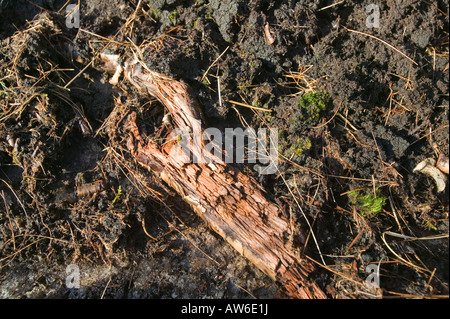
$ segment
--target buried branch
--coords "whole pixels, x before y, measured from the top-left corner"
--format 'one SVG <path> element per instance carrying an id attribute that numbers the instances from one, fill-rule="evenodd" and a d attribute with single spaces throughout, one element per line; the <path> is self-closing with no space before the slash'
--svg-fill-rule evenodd
<path id="1" fill-rule="evenodd" d="M 129 115 L 126 126 L 129 131 L 127 146 L 137 161 L 157 175 L 167 184 L 175 190 L 212 229 L 220 235 L 240 253 L 271 278 L 281 283 L 292 298 L 326 298 L 325 294 L 316 283 L 309 281 L 308 276 L 316 267 L 309 260 L 300 258 L 299 254 L 286 243 L 285 235 L 290 233 L 289 220 L 283 216 L 282 209 L 274 203 L 268 200 L 265 191 L 254 178 L 246 175 L 235 167 L 224 162 L 220 156 L 202 152 L 204 145 L 202 138 L 194 139 L 189 155 L 179 141 L 187 136 L 180 134 L 180 130 L 189 135 L 203 136 L 204 124 L 202 113 L 196 105 L 196 101 L 190 88 L 185 84 L 150 70 L 136 58 L 125 63 L 124 72 L 126 79 L 142 92 L 157 98 L 168 110 L 172 118 L 173 130 L 165 129 L 163 138 L 166 142 L 162 143 L 141 136 L 135 113 Z"/>

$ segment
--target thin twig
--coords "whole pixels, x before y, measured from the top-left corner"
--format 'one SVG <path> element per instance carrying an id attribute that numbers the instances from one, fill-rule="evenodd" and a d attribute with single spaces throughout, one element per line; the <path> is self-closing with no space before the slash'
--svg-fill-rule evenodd
<path id="1" fill-rule="evenodd" d="M 226 102 L 237 105 L 245 107 L 256 110 L 268 112 L 273 112 L 271 111 L 273 110 L 269 109 L 258 107 L 243 103 L 231 100 L 226 100 Z"/>
<path id="2" fill-rule="evenodd" d="M 340 4 L 344 2 L 345 2 L 345 0 L 341 0 L 343 1 L 340 1 L 336 3 L 332 4 L 322 8 L 318 9 L 317 12 L 325 10 Z"/>
<path id="3" fill-rule="evenodd" d="M 345 123 L 346 125 L 351 126 L 349 127 L 355 131 L 358 131 L 358 129 L 353 125 L 352 124 L 348 119 L 341 114 L 340 113 L 336 113 L 336 115 L 342 119 Z"/>
<path id="4" fill-rule="evenodd" d="M 365 283 L 358 281 L 350 277 L 349 277 L 342 273 L 338 272 L 334 270 L 330 267 L 324 264 L 322 264 L 310 257 L 306 255 L 306 258 L 312 261 L 318 265 L 335 274 L 343 278 L 359 285 L 364 287 L 366 286 Z"/>
<path id="5" fill-rule="evenodd" d="M 0 180 L 5 183 L 5 185 L 9 188 L 16 198 L 18 202 L 22 208 L 24 212 L 26 217 L 27 217 L 27 225 L 29 222 L 28 217 L 29 217 L 25 208 L 25 207 L 14 190 L 5 180 L 1 179 Z"/>
<path id="6" fill-rule="evenodd" d="M 314 129 L 317 129 L 322 127 L 326 125 L 331 122 L 338 113 L 342 104 L 342 101 L 341 101 L 338 106 L 337 110 L 336 111 L 330 119 L 324 123 L 318 126 L 311 127 Z"/>
<path id="7" fill-rule="evenodd" d="M 350 29 L 344 26 L 343 26 L 347 31 L 362 35 L 370 37 L 381 42 L 386 45 L 390 48 L 401 54 L 403 56 L 416 65 L 418 65 L 418 63 L 416 62 L 404 53 L 390 44 L 383 40 L 375 36 L 371 35 L 367 33 L 361 32 L 356 30 Z"/>
<path id="8" fill-rule="evenodd" d="M 436 132 L 449 127 L 449 124 L 447 124 L 433 131 L 431 131 L 410 144 L 409 143 L 409 147 L 423 139 L 431 135 Z"/>
<path id="9" fill-rule="evenodd" d="M 402 235 L 386 231 L 388 232 L 382 232 L 382 239 L 387 248 L 391 251 L 392 255 L 393 254 L 400 260 L 404 263 L 417 269 L 431 274 L 433 272 L 432 271 L 426 268 L 424 268 L 414 264 L 413 263 L 408 261 L 395 252 L 387 242 L 385 238 L 385 235 L 389 235 L 396 234 L 395 237 L 400 237 L 401 235 L 404 239 L 404 235 Z"/>
<path id="10" fill-rule="evenodd" d="M 101 299 L 103 299 L 107 289 L 112 279 L 111 275 L 104 289 L 100 298 Z"/>
<path id="11" fill-rule="evenodd" d="M 217 62 L 226 52 L 229 48 L 229 46 L 227 46 L 227 47 L 214 61 L 208 68 L 203 75 L 201 79 L 202 83 L 203 82 L 209 71 Z"/>
<path id="12" fill-rule="evenodd" d="M 326 265 L 325 261 L 321 252 L 321 250 L 315 235 L 314 234 L 312 227 L 307 217 L 293 192 L 292 191 L 284 177 L 283 174 L 280 174 L 281 178 L 282 178 L 284 183 L 287 187 L 289 192 L 293 198 L 295 202 L 303 216 L 306 221 L 311 232 L 311 235 L 313 239 L 319 254 L 322 261 L 323 265 Z"/>
<path id="13" fill-rule="evenodd" d="M 156 237 L 153 236 L 147 231 L 145 223 L 145 216 L 143 216 L 142 219 L 142 227 L 145 234 L 150 238 L 155 241 L 158 241 L 159 239 L 164 237 L 169 234 L 173 232 L 174 228 L 171 227 L 171 229 L 165 233 Z"/>
<path id="14" fill-rule="evenodd" d="M 430 235 L 432 236 L 417 237 L 409 236 L 389 231 L 386 231 L 385 234 L 388 235 L 399 238 L 406 239 L 411 241 L 418 240 L 431 240 L 438 239 L 447 238 L 449 237 L 449 233 L 444 234 Z"/>

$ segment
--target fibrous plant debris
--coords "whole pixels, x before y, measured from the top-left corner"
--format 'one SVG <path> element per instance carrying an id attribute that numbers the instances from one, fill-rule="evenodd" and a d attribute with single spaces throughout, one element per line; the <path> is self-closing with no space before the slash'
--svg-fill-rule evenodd
<path id="1" fill-rule="evenodd" d="M 227 164 L 220 158 L 210 154 L 211 158 L 206 162 L 204 158 L 202 141 L 195 141 L 187 154 L 182 150 L 178 138 L 170 131 L 164 136 L 159 136 L 168 141 L 161 146 L 149 140 L 145 142 L 139 131 L 135 112 L 132 113 L 127 124 L 130 128 L 129 148 L 136 159 L 154 172 L 166 183 L 176 190 L 207 223 L 215 231 L 219 234 L 240 253 L 273 279 L 282 282 L 291 297 L 298 298 L 325 298 L 325 295 L 315 283 L 308 282 L 308 274 L 316 268 L 307 260 L 303 260 L 283 242 L 285 233 L 289 233 L 289 221 L 282 217 L 282 210 L 267 199 L 265 193 L 257 182 L 232 166 Z M 125 74 L 127 79 L 141 91 L 145 91 L 159 100 L 167 107 L 177 128 L 197 132 L 197 136 L 203 136 L 203 118 L 190 88 L 184 84 L 144 68 L 144 62 L 135 60 L 125 62 Z M 201 162 L 186 163 L 184 158 L 192 152 L 193 157 Z"/>

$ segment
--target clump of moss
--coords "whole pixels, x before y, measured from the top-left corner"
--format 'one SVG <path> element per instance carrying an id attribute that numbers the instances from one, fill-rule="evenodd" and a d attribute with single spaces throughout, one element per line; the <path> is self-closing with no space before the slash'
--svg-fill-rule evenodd
<path id="1" fill-rule="evenodd" d="M 193 25 L 193 29 L 196 29 L 198 23 L 201 19 L 201 17 L 199 17 L 194 21 Z"/>
<path id="2" fill-rule="evenodd" d="M 147 15 L 148 14 L 153 17 L 157 19 L 159 19 L 160 15 L 160 11 L 159 9 L 155 9 L 151 8 L 147 11 Z"/>
<path id="3" fill-rule="evenodd" d="M 178 15 L 177 11 L 174 11 L 170 13 L 169 18 L 170 22 L 173 24 L 175 23 Z"/>
<path id="4" fill-rule="evenodd" d="M 6 84 L 2 81 L 0 81 L 0 97 L 6 96 L 6 97 L 8 96 L 10 92 L 14 92 L 12 90 L 8 88 Z"/>
<path id="5" fill-rule="evenodd" d="M 295 143 L 293 143 L 290 147 L 290 151 L 297 156 L 301 156 L 305 150 L 309 150 L 311 147 L 311 141 L 309 138 L 303 137 L 298 137 Z"/>
<path id="6" fill-rule="evenodd" d="M 306 137 L 297 137 L 294 143 L 289 143 L 286 139 L 286 131 L 280 129 L 278 132 L 278 152 L 285 155 L 285 156 L 290 157 L 294 155 L 297 156 L 302 156 L 306 150 L 308 150 L 311 148 L 312 144 L 310 139 Z"/>
<path id="7" fill-rule="evenodd" d="M 326 109 L 331 102 L 331 98 L 329 94 L 325 92 L 308 92 L 301 97 L 299 101 L 299 106 L 306 112 L 306 116 L 301 114 L 301 119 L 311 120 L 315 120 L 319 118 L 320 112 Z"/>
<path id="8" fill-rule="evenodd" d="M 386 197 L 381 196 L 381 192 L 380 192 L 379 188 L 375 188 L 375 195 L 372 189 L 355 190 L 349 191 L 348 196 L 350 201 L 355 207 L 360 215 L 365 218 L 369 218 L 374 216 L 380 212 L 386 202 Z"/>

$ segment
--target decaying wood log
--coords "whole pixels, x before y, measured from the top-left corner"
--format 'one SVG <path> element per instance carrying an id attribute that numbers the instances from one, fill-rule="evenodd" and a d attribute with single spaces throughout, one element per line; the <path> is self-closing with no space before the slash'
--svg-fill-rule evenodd
<path id="1" fill-rule="evenodd" d="M 208 225 L 212 229 L 220 235 L 239 252 L 270 277 L 283 285 L 292 298 L 327 298 L 317 284 L 308 280 L 308 275 L 316 269 L 308 259 L 303 259 L 286 244 L 285 236 L 289 233 L 289 220 L 283 216 L 281 208 L 267 199 L 265 191 L 254 178 L 246 175 L 235 167 L 226 163 L 220 158 L 212 155 L 204 161 L 198 159 L 205 159 L 205 154 L 200 151 L 204 141 L 193 141 L 191 159 L 196 157 L 197 161 L 186 161 L 186 154 L 180 145 L 179 140 L 174 130 L 166 134 L 166 143 L 159 143 L 140 134 L 135 113 L 130 113 L 127 124 L 130 133 L 127 145 L 135 159 L 156 174 L 179 194 Z M 137 88 L 159 99 L 172 116 L 173 125 L 188 132 L 204 132 L 204 123 L 202 115 L 196 104 L 195 98 L 187 85 L 183 83 L 149 70 L 142 62 L 135 59 L 125 63 L 124 70 L 126 79 Z"/>

